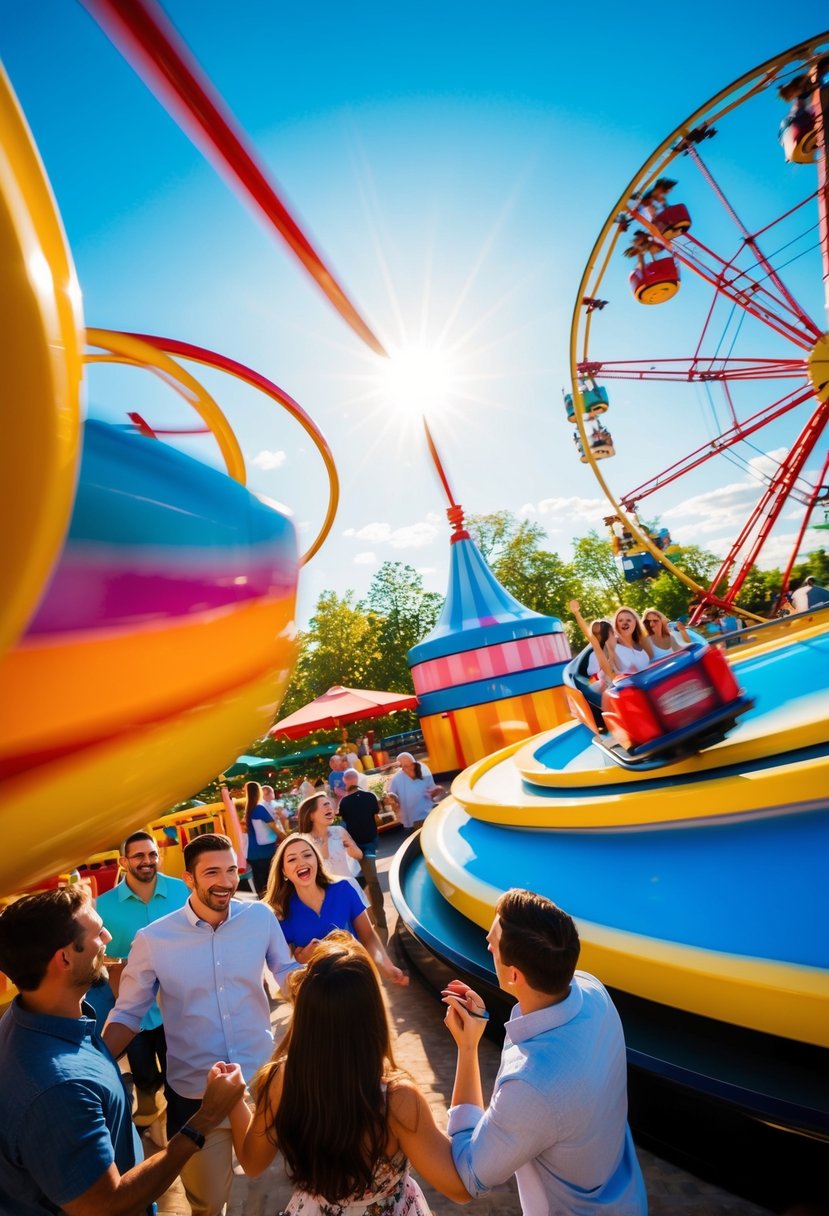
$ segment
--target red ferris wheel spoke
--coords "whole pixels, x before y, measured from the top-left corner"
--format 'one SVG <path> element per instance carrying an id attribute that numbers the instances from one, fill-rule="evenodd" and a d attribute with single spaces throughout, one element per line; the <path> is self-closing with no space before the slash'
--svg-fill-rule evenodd
<path id="1" fill-rule="evenodd" d="M 578 364 L 578 371 L 583 374 L 604 379 L 674 382 L 697 382 L 784 379 L 803 379 L 807 373 L 806 361 L 799 358 L 704 357 L 696 356 L 692 358 L 619 360 L 591 360 Z"/>
<path id="2" fill-rule="evenodd" d="M 778 609 L 782 605 L 789 587 L 791 572 L 798 555 L 806 529 L 815 506 L 820 499 L 826 500 L 829 495 L 829 486 L 826 481 L 829 474 L 829 449 L 826 454 L 821 472 L 812 489 L 805 504 L 804 516 L 793 545 L 787 565 L 783 573 L 780 594 L 777 605 Z"/>
<path id="3" fill-rule="evenodd" d="M 813 397 L 813 390 L 809 387 L 795 390 L 743 421 L 739 422 L 716 438 L 701 446 L 633 490 L 622 496 L 621 501 L 624 506 L 638 502 L 699 466 L 712 457 L 726 450 Z"/>
<path id="4" fill-rule="evenodd" d="M 804 346 L 811 347 L 821 332 L 811 318 L 792 310 L 788 302 L 763 286 L 762 281 L 734 265 L 734 260 L 726 261 L 691 234 L 685 234 L 682 254 L 673 246 L 673 252 L 692 269 L 712 283 L 718 291 L 747 312 Z"/>
<path id="5" fill-rule="evenodd" d="M 820 403 L 767 486 L 724 561 L 711 583 L 710 590 L 715 593 L 734 565 L 748 542 L 748 547 L 743 554 L 740 567 L 726 593 L 726 599 L 735 600 L 749 571 L 754 564 L 765 542 L 778 519 L 795 484 L 829 420 L 829 400 Z"/>
<path id="6" fill-rule="evenodd" d="M 733 266 L 733 260 L 727 262 L 688 233 L 680 240 L 668 241 L 644 214 L 635 210 L 631 212 L 633 219 L 650 233 L 666 250 L 675 259 L 713 286 L 717 292 L 770 328 L 804 350 L 811 350 L 820 332 L 809 320 L 809 334 L 803 331 L 801 318 L 790 310 L 789 305 L 770 292 L 748 273 Z M 786 311 L 796 318 L 794 322 L 787 318 Z"/>
<path id="7" fill-rule="evenodd" d="M 756 235 L 752 234 L 744 224 L 702 158 L 697 147 L 690 143 L 686 151 L 696 165 L 705 180 L 743 237 L 743 246 L 749 248 L 771 283 L 773 283 L 781 299 L 805 328 L 811 332 L 814 338 L 819 338 L 822 332 L 811 318 L 790 292 L 774 267 L 768 260 L 757 242 Z M 770 229 L 768 224 L 765 230 Z"/>

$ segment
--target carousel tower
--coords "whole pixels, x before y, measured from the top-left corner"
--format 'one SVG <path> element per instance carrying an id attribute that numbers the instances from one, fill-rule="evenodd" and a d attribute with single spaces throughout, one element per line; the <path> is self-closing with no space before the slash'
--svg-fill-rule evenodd
<path id="1" fill-rule="evenodd" d="M 418 711 L 432 770 L 440 773 L 463 768 L 477 759 L 571 718 L 561 675 L 572 654 L 560 619 L 527 609 L 499 584 L 464 525 L 464 511 L 454 498 L 428 426 L 424 419 L 428 447 L 449 503 L 446 516 L 452 526 L 449 586 L 442 613 L 433 631 L 407 653 L 418 702 Z"/>

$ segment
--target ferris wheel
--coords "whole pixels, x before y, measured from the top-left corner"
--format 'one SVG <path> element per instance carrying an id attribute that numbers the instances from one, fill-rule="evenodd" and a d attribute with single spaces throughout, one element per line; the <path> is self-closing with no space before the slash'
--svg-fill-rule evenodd
<path id="1" fill-rule="evenodd" d="M 572 391 L 565 400 L 579 458 L 590 466 L 611 507 L 607 520 L 619 564 L 629 581 L 670 569 L 695 593 L 692 621 L 709 605 L 739 608 L 741 587 L 764 546 L 788 530 L 784 591 L 813 509 L 829 500 L 829 455 L 825 441 L 829 419 L 829 185 L 826 149 L 829 124 L 829 32 L 780 54 L 737 80 L 701 107 L 663 141 L 625 189 L 605 222 L 582 277 L 571 329 L 570 351 Z M 744 501 L 740 515 L 730 508 L 727 535 L 718 537 L 723 562 L 706 588 L 670 560 L 677 551 L 667 528 L 648 529 L 638 516 L 676 516 L 676 503 L 712 501 L 712 487 L 737 486 Z M 702 542 L 720 524 L 702 518 L 692 536 Z M 614 456 L 621 489 L 611 489 L 604 472 Z M 691 521 L 678 521 L 687 536 Z"/>

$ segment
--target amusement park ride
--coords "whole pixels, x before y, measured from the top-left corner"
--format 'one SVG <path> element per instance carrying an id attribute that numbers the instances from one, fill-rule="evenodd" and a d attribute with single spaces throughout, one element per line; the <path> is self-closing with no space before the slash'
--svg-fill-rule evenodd
<path id="1" fill-rule="evenodd" d="M 711 605 L 739 609 L 740 589 L 776 525 L 795 502 L 804 509 L 804 520 L 785 570 L 783 595 L 811 512 L 826 495 L 827 457 L 816 481 L 803 476 L 808 460 L 818 453 L 829 417 L 829 335 L 800 300 L 814 297 L 814 283 L 802 273 L 803 257 L 818 251 L 825 296 L 829 296 L 829 214 L 823 130 L 829 89 L 829 59 L 817 43 L 813 54 L 798 47 L 737 80 L 694 113 L 664 140 L 623 192 L 604 225 L 583 274 L 571 333 L 572 397 L 568 399 L 581 459 L 590 464 L 619 521 L 658 566 L 669 569 L 696 594 L 692 623 Z M 789 425 L 784 455 L 764 478 L 763 491 L 739 530 L 709 587 L 700 587 L 670 561 L 665 547 L 640 526 L 635 513 L 647 499 L 713 461 L 744 461 L 744 452 L 759 453 L 752 443 L 768 435 L 781 446 L 780 419 Z M 584 426 L 608 405 L 607 380 L 625 381 L 630 415 L 651 411 L 688 418 L 696 408 L 695 394 L 703 393 L 708 416 L 706 440 L 631 489 L 613 493 L 596 463 L 614 450 L 605 430 L 598 445 Z M 747 226 L 732 200 L 728 180 L 730 155 L 761 122 L 768 133 L 773 104 L 790 103 L 779 132 L 779 164 L 786 173 L 784 210 Z M 680 318 L 674 311 L 672 334 L 693 334 L 686 357 L 664 357 L 664 333 L 655 325 L 656 357 L 619 358 L 607 350 L 601 324 L 624 290 L 616 269 L 618 252 L 637 261 L 628 285 L 635 301 L 651 308 L 686 309 Z M 694 193 L 694 219 L 686 203 L 670 201 L 676 188 Z M 636 335 L 649 333 L 647 325 L 636 328 Z"/>
<path id="2" fill-rule="evenodd" d="M 575 914 L 580 929 L 583 965 L 610 985 L 624 1021 L 632 1079 L 631 1122 L 644 1141 L 768 1205 L 791 1203 L 797 1193 L 824 1200 L 829 1167 L 829 1106 L 822 1080 L 829 1071 L 829 930 L 820 877 L 829 837 L 829 623 L 820 612 L 752 627 L 723 640 L 727 651 L 696 644 L 610 686 L 591 712 L 575 658 L 565 675 L 579 720 L 479 759 L 454 779 L 451 794 L 396 857 L 391 884 L 411 959 L 438 988 L 458 973 L 499 1001 L 484 939 L 499 894 L 513 884 L 543 892 Z M 623 192 L 599 235 L 580 284 L 571 334 L 572 389 L 564 402 L 580 459 L 590 467 L 611 507 L 606 518 L 618 562 L 629 581 L 670 569 L 696 597 L 692 624 L 711 606 L 756 621 L 740 604 L 740 588 L 776 524 L 795 505 L 804 515 L 785 574 L 786 583 L 814 506 L 826 500 L 827 458 L 820 450 L 829 420 L 829 336 L 801 302 L 823 278 L 829 311 L 829 184 L 826 154 L 827 34 L 775 57 L 725 89 L 668 136 Z M 698 585 L 670 560 L 677 551 L 665 529 L 652 535 L 637 513 L 658 491 L 686 479 L 688 496 L 699 492 L 692 474 L 712 460 L 740 462 L 758 437 L 783 449 L 709 588 Z M 667 429 L 692 417 L 699 394 L 711 412 L 709 435 L 670 465 L 629 490 L 614 494 L 603 474 L 610 456 L 641 448 L 643 416 Z M 730 197 L 732 154 L 756 145 L 765 173 L 771 154 L 786 177 L 782 211 L 747 228 Z M 615 309 L 630 342 L 653 342 L 641 355 L 622 359 L 606 349 L 605 320 Z M 615 442 L 605 424 L 611 379 L 624 382 L 625 397 L 614 414 Z M 773 139 L 781 98 L 791 104 L 778 147 Z M 686 358 L 675 357 L 676 335 L 694 335 Z M 625 278 L 620 251 L 637 263 Z M 683 201 L 673 202 L 674 178 L 682 182 Z M 795 428 L 783 446 L 780 427 Z M 821 472 L 805 473 L 817 456 Z"/>
<path id="3" fill-rule="evenodd" d="M 632 1124 L 652 1144 L 707 1172 L 727 1137 L 725 1180 L 768 1203 L 826 1178 L 829 1114 L 824 1081 L 829 1063 L 829 930 L 823 896 L 829 827 L 829 622 L 817 611 L 743 631 L 726 654 L 699 644 L 613 686 L 600 708 L 618 741 L 595 748 L 596 721 L 590 710 L 564 722 L 566 646 L 561 622 L 530 612 L 500 589 L 464 530 L 462 513 L 445 482 L 454 532 L 451 593 L 438 628 L 409 655 L 433 735 L 468 764 L 443 802 L 396 856 L 391 881 L 405 949 L 440 990 L 450 968 L 498 997 L 484 935 L 501 891 L 518 884 L 548 895 L 576 916 L 584 964 L 612 989 L 624 1021 L 632 1075 Z M 7 595 L 0 613 L 0 670 L 5 694 L 0 742 L 6 848 L 0 861 L 0 892 L 6 897 L 76 865 L 202 786 L 272 723 L 295 657 L 295 595 L 299 569 L 323 543 L 337 508 L 337 482 L 331 453 L 315 425 L 273 381 L 225 357 L 179 340 L 83 328 L 79 287 L 54 201 L 22 114 L 3 76 L 0 86 L 0 292 L 15 304 L 0 334 L 0 364 L 8 397 L 28 407 L 0 415 L 7 472 L 0 485 L 0 515 L 20 520 L 5 554 Z M 719 93 L 662 142 L 612 208 L 583 274 L 571 334 L 572 391 L 565 403 L 580 454 L 609 500 L 608 524 L 626 579 L 670 569 L 704 605 L 740 610 L 739 589 L 789 502 L 805 508 L 802 529 L 825 494 L 829 455 L 815 483 L 804 476 L 829 422 L 829 335 L 800 302 L 803 273 L 790 285 L 782 274 L 790 250 L 818 254 L 829 294 L 829 186 L 826 151 L 828 34 L 776 56 Z M 84 0 L 171 111 L 182 114 L 369 349 L 383 356 L 381 344 L 282 204 L 217 95 L 152 1 Z M 319 536 L 302 557 L 290 521 L 248 492 L 239 444 L 223 412 L 181 362 L 219 369 L 267 393 L 307 429 L 330 472 L 329 504 Z M 673 565 L 668 531 L 649 532 L 636 513 L 646 499 L 715 458 L 736 459 L 754 436 L 785 421 L 796 431 L 708 589 Z M 613 378 L 663 412 L 682 409 L 681 390 L 700 390 L 720 408 L 716 433 L 630 491 L 615 494 L 597 467 L 617 450 L 603 421 Z M 195 408 L 222 452 L 228 476 L 164 446 L 152 421 L 132 413 L 129 429 L 82 419 L 84 367 L 96 361 L 122 362 L 158 373 Z M 779 98 L 789 104 L 776 154 L 790 174 L 784 211 L 747 228 L 727 194 L 729 127 L 745 140 L 744 114 L 756 106 L 767 132 Z M 655 357 L 617 358 L 601 336 L 604 309 L 641 306 L 657 331 Z M 664 355 L 658 305 L 676 309 L 686 301 L 691 319 L 670 332 L 698 335 L 685 358 Z M 493 737 L 478 727 L 499 715 L 512 741 L 493 753 L 463 754 Z M 628 400 L 619 404 L 618 448 L 636 441 Z M 735 1124 L 753 1155 L 746 1177 L 739 1176 Z M 532 736 L 532 715 L 545 700 L 555 725 Z M 616 254 L 633 227 L 625 253 L 636 262 L 626 282 Z M 672 170 L 688 203 L 672 202 Z M 695 1109 L 693 1133 L 674 1115 Z M 67 816 L 81 789 L 84 813 Z"/>

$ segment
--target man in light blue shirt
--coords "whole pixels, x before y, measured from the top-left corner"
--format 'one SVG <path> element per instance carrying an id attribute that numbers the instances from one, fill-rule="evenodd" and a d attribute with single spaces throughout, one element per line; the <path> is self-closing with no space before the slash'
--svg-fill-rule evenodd
<path id="1" fill-rule="evenodd" d="M 489 1107 L 484 1111 L 477 1048 L 487 1017 L 481 997 L 458 980 L 446 989 L 447 1025 L 458 1046 L 458 1065 L 448 1126 L 455 1165 L 468 1192 L 475 1198 L 515 1174 L 524 1216 L 646 1216 L 647 1206 L 644 1184 L 627 1123 L 626 1054 L 620 1019 L 603 985 L 590 974 L 575 971 L 580 945 L 574 921 L 551 901 L 527 891 L 510 890 L 501 897 L 487 938 L 501 988 L 518 998 L 507 1028 L 501 1063 Z"/>
<path id="2" fill-rule="evenodd" d="M 300 966 L 293 960 L 276 917 L 267 905 L 233 900 L 239 881 L 236 855 L 227 836 L 206 834 L 195 837 L 185 848 L 185 881 L 191 893 L 184 907 L 138 931 L 121 981 L 118 1000 L 104 1030 L 104 1041 L 116 1057 L 129 1045 L 157 994 L 163 1017 L 167 1043 L 168 1134 L 172 1136 L 198 1106 L 204 1090 L 205 1059 L 238 1062 L 248 1082 L 271 1056 L 273 1047 L 268 999 L 262 981 L 266 965 L 283 989 L 289 974 Z M 232 1181 L 232 1143 L 228 1122 L 208 1134 L 205 1145 L 184 1167 L 181 1177 L 194 1216 L 223 1216 Z"/>
<path id="3" fill-rule="evenodd" d="M 106 963 L 113 994 L 117 999 L 121 972 L 129 954 L 136 934 L 140 929 L 182 907 L 187 901 L 189 889 L 181 880 L 158 874 L 159 852 L 154 836 L 139 830 L 124 841 L 119 859 L 124 879 L 115 887 L 96 898 L 96 908 L 111 938 Z M 127 1048 L 130 1070 L 137 1093 L 138 1109 L 135 1117 L 138 1123 L 152 1123 L 158 1115 L 158 1094 L 165 1081 L 166 1067 L 166 1044 L 161 1015 L 157 1002 L 153 1002 L 141 1023 L 140 1030 Z"/>

